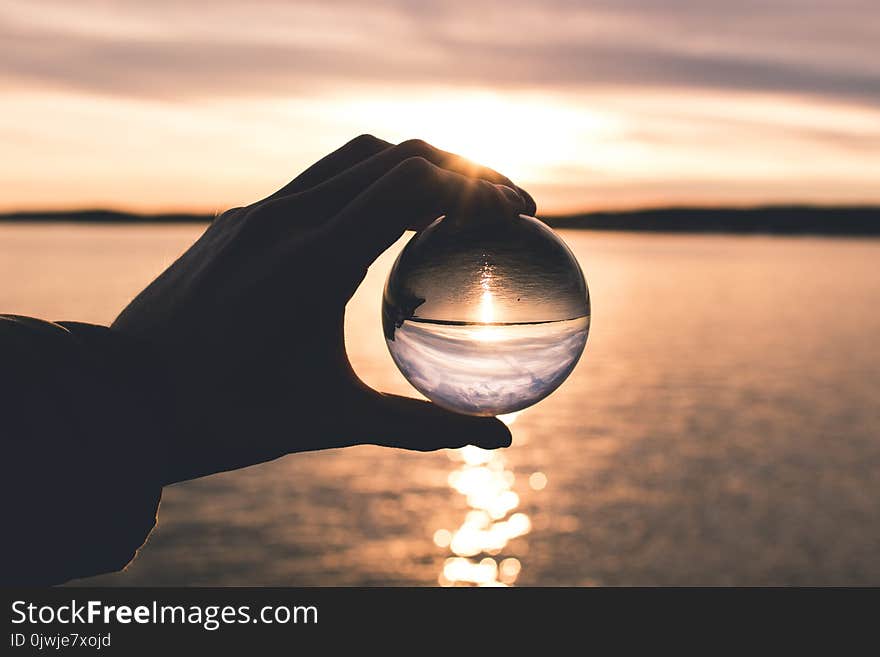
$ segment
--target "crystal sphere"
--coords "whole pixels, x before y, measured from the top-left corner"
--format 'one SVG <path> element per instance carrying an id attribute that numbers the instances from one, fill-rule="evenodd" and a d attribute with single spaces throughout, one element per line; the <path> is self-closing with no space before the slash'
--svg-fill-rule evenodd
<path id="1" fill-rule="evenodd" d="M 539 220 L 521 214 L 501 221 L 442 217 L 409 240 L 392 267 L 384 289 L 382 311 L 384 334 L 393 360 L 408 381 L 425 396 L 442 407 L 464 414 L 487 416 L 515 412 L 536 403 L 554 391 L 573 370 L 586 344 L 590 321 L 589 291 L 577 260 L 559 236 Z"/>

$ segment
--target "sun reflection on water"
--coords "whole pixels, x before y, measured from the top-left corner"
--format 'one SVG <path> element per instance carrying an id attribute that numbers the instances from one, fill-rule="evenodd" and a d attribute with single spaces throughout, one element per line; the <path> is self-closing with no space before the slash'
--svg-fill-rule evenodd
<path id="1" fill-rule="evenodd" d="M 473 330 L 474 339 L 483 342 L 490 342 L 498 340 L 503 336 L 496 327 L 490 325 L 498 320 L 492 288 L 494 281 L 493 267 L 487 263 L 484 263 L 481 273 L 480 287 L 482 291 L 480 297 L 478 312 L 480 321 L 483 325 Z"/>
<path id="2" fill-rule="evenodd" d="M 448 549 L 451 554 L 445 561 L 438 579 L 441 585 L 509 586 L 516 582 L 522 567 L 520 561 L 515 556 L 503 555 L 512 540 L 527 534 L 532 530 L 532 522 L 527 514 L 517 510 L 520 504 L 520 496 L 513 490 L 516 478 L 512 470 L 507 468 L 504 456 L 500 451 L 486 450 L 473 446 L 468 446 L 450 452 L 450 458 L 460 464 L 448 477 L 449 486 L 465 497 L 469 508 L 461 525 L 455 530 L 441 528 L 434 533 L 433 540 L 438 547 Z M 500 417 L 507 425 L 513 425 L 518 413 Z M 534 472 L 530 478 L 531 489 L 538 490 L 532 480 L 539 474 L 546 484 L 546 475 Z"/>

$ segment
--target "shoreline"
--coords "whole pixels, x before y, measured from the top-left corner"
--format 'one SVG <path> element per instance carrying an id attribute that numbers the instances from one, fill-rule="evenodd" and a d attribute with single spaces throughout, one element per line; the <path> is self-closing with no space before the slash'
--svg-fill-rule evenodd
<path id="1" fill-rule="evenodd" d="M 621 211 L 581 212 L 572 214 L 542 215 L 538 218 L 554 228 L 581 230 L 605 230 L 639 232 L 760 234 L 850 236 L 880 236 L 880 206 L 841 206 L 773 205 L 744 208 L 722 207 L 668 207 Z M 0 223 L 172 224 L 196 223 L 205 224 L 210 222 L 215 215 L 194 213 L 171 213 L 143 214 L 109 210 L 86 209 L 63 211 L 33 211 L 0 213 Z"/>

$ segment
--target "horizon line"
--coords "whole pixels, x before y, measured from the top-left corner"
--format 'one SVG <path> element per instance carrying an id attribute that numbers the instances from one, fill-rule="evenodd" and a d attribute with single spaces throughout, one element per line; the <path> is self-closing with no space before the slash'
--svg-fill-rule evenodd
<path id="1" fill-rule="evenodd" d="M 735 212 L 742 213 L 766 211 L 803 211 L 807 212 L 824 211 L 880 211 L 880 202 L 869 202 L 823 203 L 793 201 L 789 202 L 748 203 L 682 203 L 656 204 L 616 208 L 586 208 L 568 211 L 538 212 L 537 217 L 556 219 L 598 216 L 647 214 L 659 212 Z M 128 217 L 139 219 L 190 217 L 201 220 L 218 216 L 226 211 L 212 211 L 188 209 L 171 209 L 156 211 L 127 210 L 114 207 L 86 206 L 73 206 L 68 208 L 0 210 L 0 221 L 22 218 L 30 218 L 93 215 Z"/>

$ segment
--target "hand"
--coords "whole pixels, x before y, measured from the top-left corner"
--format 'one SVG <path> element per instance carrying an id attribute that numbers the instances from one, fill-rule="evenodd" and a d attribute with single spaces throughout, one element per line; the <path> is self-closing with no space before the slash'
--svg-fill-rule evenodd
<path id="1" fill-rule="evenodd" d="M 407 230 L 421 230 L 440 215 L 465 209 L 474 217 L 536 212 L 533 199 L 502 175 L 415 140 L 394 146 L 371 136 L 360 136 L 312 166 L 284 188 L 251 206 L 230 210 L 215 219 L 203 235 L 123 311 L 112 327 L 150 344 L 161 362 L 176 408 L 175 431 L 168 444 L 166 483 L 243 467 L 294 452 L 369 443 L 423 451 L 474 444 L 488 449 L 510 445 L 510 431 L 497 419 L 456 415 L 427 402 L 373 391 L 357 378 L 346 356 L 343 333 L 345 305 L 362 280 L 370 263 Z"/>

